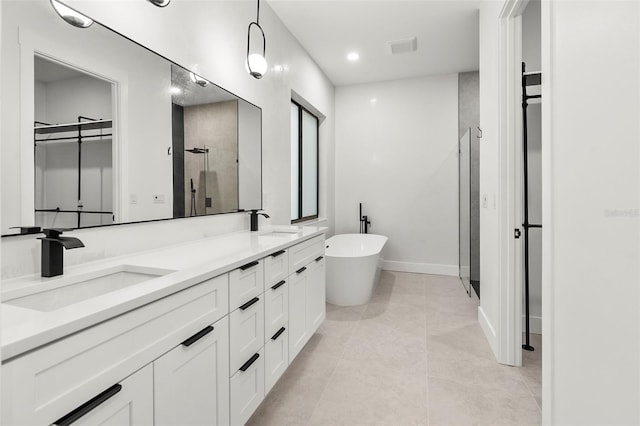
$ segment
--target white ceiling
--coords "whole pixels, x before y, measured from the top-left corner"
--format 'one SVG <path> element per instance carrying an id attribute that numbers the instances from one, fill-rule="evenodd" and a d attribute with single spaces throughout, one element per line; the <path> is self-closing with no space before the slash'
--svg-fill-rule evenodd
<path id="1" fill-rule="evenodd" d="M 478 38 L 478 8 L 479 0 L 385 0 L 267 0 L 274 11 L 336 86 L 407 78 L 428 75 L 479 70 Z M 388 52 L 387 42 L 409 38 L 417 36 L 417 51 L 393 55 Z M 347 61 L 346 56 L 349 51 L 357 51 L 361 58 L 355 64 Z"/>

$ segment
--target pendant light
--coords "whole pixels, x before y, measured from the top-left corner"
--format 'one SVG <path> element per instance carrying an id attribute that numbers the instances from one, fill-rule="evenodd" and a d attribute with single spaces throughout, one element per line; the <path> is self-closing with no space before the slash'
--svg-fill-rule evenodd
<path id="1" fill-rule="evenodd" d="M 148 1 L 156 6 L 160 7 L 164 7 L 168 5 L 169 4 L 171 0 L 146 0 Z"/>
<path id="2" fill-rule="evenodd" d="M 268 66 L 265 58 L 266 48 L 266 40 L 264 32 L 262 28 L 259 24 L 259 16 L 260 0 L 257 0 L 257 17 L 255 22 L 251 22 L 248 27 L 247 49 L 246 68 L 250 75 L 257 79 L 261 79 L 267 71 Z M 251 35 L 251 30 L 253 26 L 258 28 L 262 37 L 262 53 L 250 53 Z"/>
<path id="3" fill-rule="evenodd" d="M 86 16 L 65 5 L 61 3 L 57 0 L 50 0 L 51 4 L 56 12 L 63 20 L 72 25 L 79 28 L 86 28 L 92 25 L 94 21 Z"/>

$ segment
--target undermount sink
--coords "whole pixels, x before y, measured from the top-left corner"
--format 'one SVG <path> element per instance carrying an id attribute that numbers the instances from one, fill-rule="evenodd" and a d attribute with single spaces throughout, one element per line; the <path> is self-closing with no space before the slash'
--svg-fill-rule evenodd
<path id="1" fill-rule="evenodd" d="M 66 306 L 122 289 L 165 275 L 175 271 L 166 269 L 145 267 L 130 265 L 120 265 L 74 277 L 63 277 L 54 281 L 45 282 L 37 285 L 28 295 L 20 296 L 3 301 L 3 303 L 29 309 L 46 312 L 57 310 Z"/>
<path id="2" fill-rule="evenodd" d="M 262 233 L 260 233 L 260 236 L 268 236 L 281 237 L 290 236 L 299 233 L 299 229 L 290 229 L 282 228 L 284 229 L 280 229 L 265 231 Z"/>

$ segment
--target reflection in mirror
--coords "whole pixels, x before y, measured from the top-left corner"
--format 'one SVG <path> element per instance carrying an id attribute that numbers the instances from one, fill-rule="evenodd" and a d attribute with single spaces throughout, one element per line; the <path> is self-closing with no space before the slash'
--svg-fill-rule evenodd
<path id="1" fill-rule="evenodd" d="M 1 53 L 3 105 L 19 105 L 19 108 L 3 108 L 0 129 L 2 133 L 2 235 L 20 233 L 10 227 L 29 226 L 73 228 L 214 214 L 261 208 L 261 109 L 217 86 L 200 74 L 187 70 L 97 23 L 80 30 L 61 20 L 47 0 L 0 2 L 2 23 Z"/>
<path id="2" fill-rule="evenodd" d="M 239 207 L 238 192 L 238 99 L 198 76 L 180 67 L 172 65 L 172 114 L 173 130 L 174 217 L 192 216 L 237 211 Z"/>
<path id="3" fill-rule="evenodd" d="M 35 99 L 34 143 L 35 147 L 35 225 L 44 228 L 69 228 L 113 224 L 112 139 L 112 84 L 101 79 L 40 56 L 34 57 Z"/>

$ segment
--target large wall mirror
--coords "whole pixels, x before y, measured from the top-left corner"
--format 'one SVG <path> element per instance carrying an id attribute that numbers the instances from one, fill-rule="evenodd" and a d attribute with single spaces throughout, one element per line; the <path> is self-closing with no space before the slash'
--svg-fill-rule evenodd
<path id="1" fill-rule="evenodd" d="M 59 18 L 47 0 L 2 2 L 2 232 L 3 236 L 20 233 L 19 226 L 79 228 L 112 224 L 228 213 L 262 208 L 261 152 L 261 109 L 225 90 L 203 77 L 166 59 L 97 23 L 86 29 L 72 27 Z"/>

